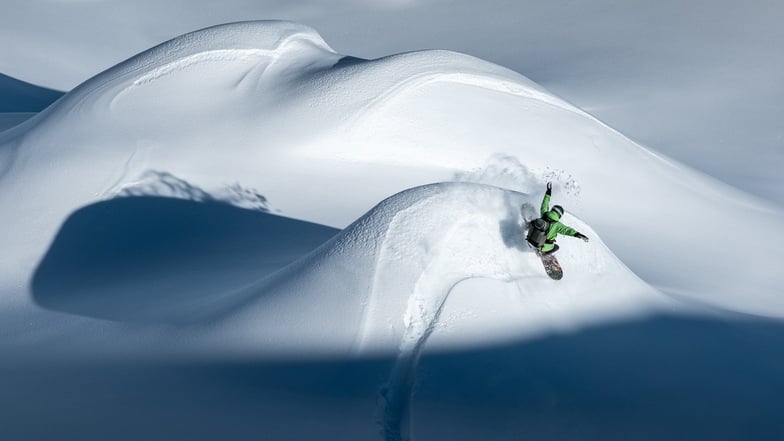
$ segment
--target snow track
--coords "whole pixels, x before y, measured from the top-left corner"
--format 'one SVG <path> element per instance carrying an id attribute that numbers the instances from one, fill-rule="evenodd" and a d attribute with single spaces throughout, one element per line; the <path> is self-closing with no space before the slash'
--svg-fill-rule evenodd
<path id="1" fill-rule="evenodd" d="M 387 382 L 381 390 L 378 413 L 382 429 L 387 441 L 411 440 L 411 403 L 413 396 L 418 362 L 428 338 L 437 326 L 439 317 L 450 292 L 459 281 L 460 274 L 450 274 L 455 270 L 444 264 L 451 249 L 444 243 L 451 240 L 460 240 L 458 234 L 463 226 L 459 223 L 450 228 L 437 247 L 439 251 L 425 267 L 414 285 L 414 290 L 409 298 L 403 319 L 404 329 L 398 355 Z"/>

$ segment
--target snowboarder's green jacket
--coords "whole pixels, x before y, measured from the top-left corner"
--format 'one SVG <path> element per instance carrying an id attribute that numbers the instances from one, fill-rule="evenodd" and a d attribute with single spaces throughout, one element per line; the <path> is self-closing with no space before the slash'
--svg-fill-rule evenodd
<path id="1" fill-rule="evenodd" d="M 547 239 L 545 244 L 539 250 L 544 253 L 551 251 L 555 246 L 555 239 L 558 234 L 570 236 L 574 236 L 579 233 L 574 229 L 560 222 L 560 215 L 555 211 L 549 210 L 551 194 L 545 194 L 540 210 L 542 217 L 550 221 L 551 223 L 546 235 Z"/>

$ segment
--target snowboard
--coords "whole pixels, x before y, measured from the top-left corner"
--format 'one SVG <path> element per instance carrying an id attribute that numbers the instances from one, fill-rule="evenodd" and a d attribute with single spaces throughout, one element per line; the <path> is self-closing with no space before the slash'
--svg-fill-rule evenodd
<path id="1" fill-rule="evenodd" d="M 544 254 L 537 252 L 544 266 L 546 272 L 549 277 L 554 280 L 558 280 L 562 279 L 563 275 L 563 271 L 560 264 L 556 258 L 555 254 Z"/>

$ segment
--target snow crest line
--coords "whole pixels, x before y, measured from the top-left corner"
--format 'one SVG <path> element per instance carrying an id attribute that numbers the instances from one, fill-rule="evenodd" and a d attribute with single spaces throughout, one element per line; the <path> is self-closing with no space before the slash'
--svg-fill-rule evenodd
<path id="1" fill-rule="evenodd" d="M 267 56 L 273 56 L 275 51 L 260 49 L 223 49 L 197 53 L 177 60 L 154 69 L 132 82 L 131 87 L 137 87 L 149 83 L 172 73 L 182 70 L 199 63 L 217 61 L 241 61 L 250 60 Z"/>
<path id="2" fill-rule="evenodd" d="M 291 42 L 308 42 L 319 48 L 327 50 L 322 43 L 311 35 L 306 33 L 294 33 L 279 42 L 277 46 L 272 49 L 261 49 L 257 48 L 247 49 L 221 49 L 199 52 L 176 60 L 156 68 L 132 82 L 132 86 L 138 86 L 143 85 L 167 75 L 199 63 L 215 61 L 241 61 L 268 57 L 274 60 L 278 58 L 286 51 Z"/>
<path id="3" fill-rule="evenodd" d="M 145 85 L 164 77 L 198 64 L 208 62 L 216 62 L 248 61 L 270 59 L 265 68 L 272 64 L 285 53 L 293 42 L 300 42 L 309 43 L 319 49 L 333 53 L 331 49 L 320 40 L 309 33 L 297 32 L 281 40 L 273 49 L 251 48 L 247 49 L 233 48 L 216 49 L 203 51 L 188 55 L 154 68 L 133 81 L 130 85 L 119 91 L 109 104 L 111 108 L 125 94 L 134 88 Z M 259 66 L 254 66 L 252 70 Z"/>
<path id="4" fill-rule="evenodd" d="M 199 63 L 215 61 L 238 61 L 269 57 L 273 59 L 279 58 L 282 53 L 286 52 L 288 45 L 294 41 L 301 42 L 309 42 L 322 49 L 328 49 L 315 38 L 311 35 L 306 33 L 295 33 L 280 41 L 278 45 L 272 49 L 261 49 L 257 48 L 247 49 L 221 49 L 205 51 L 189 55 L 154 69 L 134 81 L 132 86 L 138 86 L 143 85 L 174 72 L 178 71 Z"/>
<path id="5" fill-rule="evenodd" d="M 382 107 L 403 92 L 416 89 L 431 84 L 441 82 L 462 84 L 513 95 L 541 102 L 595 120 L 593 116 L 566 102 L 546 93 L 537 91 L 508 80 L 488 74 L 446 73 L 439 71 L 435 71 L 417 74 L 395 84 L 363 106 L 358 113 L 354 124 L 358 123 L 374 110 Z"/>

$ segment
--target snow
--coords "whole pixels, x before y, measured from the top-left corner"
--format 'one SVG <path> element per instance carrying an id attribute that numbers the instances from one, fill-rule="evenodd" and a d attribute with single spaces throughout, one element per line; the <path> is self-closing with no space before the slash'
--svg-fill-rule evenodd
<path id="1" fill-rule="evenodd" d="M 774 236 L 755 247 L 756 265 L 748 265 L 746 243 L 720 240 L 752 215 L 759 231 L 774 231 L 781 225 L 781 212 L 765 202 L 739 192 L 641 146 L 516 73 L 473 57 L 446 51 L 422 51 L 367 61 L 347 58 L 332 51 L 313 29 L 289 22 L 247 22 L 207 28 L 164 43 L 92 78 L 32 119 L 0 135 L 2 162 L 0 205 L 14 208 L 15 216 L 4 219 L 5 229 L 16 233 L 2 238 L 2 282 L 5 306 L 31 308 L 27 292 L 17 289 L 30 279 L 71 212 L 120 195 L 172 196 L 198 201 L 223 200 L 234 205 L 274 210 L 279 215 L 342 228 L 385 198 L 406 188 L 448 180 L 476 181 L 536 195 L 548 179 L 556 182 L 556 201 L 591 224 L 618 256 L 649 284 L 714 307 L 774 317 L 784 314 L 775 267 L 781 255 L 781 240 Z M 330 291 L 363 292 L 369 281 L 339 277 L 341 286 Z M 341 255 L 342 266 L 356 270 L 363 258 Z M 320 303 L 302 301 L 280 308 L 322 308 Z M 432 277 L 438 280 L 458 262 L 446 262 Z M 294 326 L 304 332 L 322 334 L 320 327 Z M 406 317 L 401 301 L 393 317 Z M 689 227 L 673 228 L 685 216 Z M 312 274 L 313 281 L 335 276 Z M 454 285 L 461 279 L 455 273 L 448 278 Z M 393 341 L 402 334 L 397 330 L 388 335 Z M 399 247 L 415 247 L 417 243 L 401 242 Z M 432 316 L 439 302 L 426 308 Z M 376 273 L 367 267 L 362 277 Z M 434 285 L 429 291 L 449 291 Z M 419 279 L 408 275 L 408 285 Z M 688 254 L 678 244 L 689 245 Z"/>
<path id="2" fill-rule="evenodd" d="M 784 57 L 779 44 L 784 38 L 779 21 L 782 11 L 779 2 L 741 3 L 729 0 L 685 4 L 675 0 L 621 3 L 605 0 L 588 3 L 490 0 L 485 2 L 409 1 L 341 1 L 300 0 L 296 2 L 227 0 L 217 7 L 211 2 L 192 1 L 187 3 L 138 0 L 131 2 L 61 2 L 13 1 L 0 17 L 0 36 L 9 43 L 0 46 L 0 72 L 26 81 L 61 90 L 69 90 L 95 74 L 170 38 L 214 24 L 261 18 L 278 18 L 312 25 L 340 52 L 368 59 L 426 48 L 443 48 L 477 56 L 520 72 L 638 141 L 739 188 L 782 204 L 784 199 L 779 170 L 784 163 L 781 127 Z"/>
<path id="3" fill-rule="evenodd" d="M 249 290 L 244 307 L 220 321 L 221 332 L 234 334 L 221 346 L 237 345 L 246 350 L 336 354 L 408 352 L 428 337 L 432 330 L 437 341 L 432 347 L 450 347 L 533 336 L 546 331 L 554 315 L 576 327 L 598 319 L 623 318 L 652 312 L 659 308 L 673 308 L 672 302 L 632 274 L 606 247 L 589 227 L 571 216 L 564 219 L 596 240 L 561 256 L 569 274 L 561 283 L 547 279 L 538 256 L 525 242 L 521 232 L 525 229 L 519 207 L 539 204 L 526 195 L 480 184 L 446 183 L 413 188 L 385 200 L 307 257 Z M 510 287 L 489 293 L 485 282 L 464 283 L 473 279 L 503 281 Z M 604 293 L 600 299 L 582 295 L 586 285 Z M 341 317 L 340 321 L 326 320 L 313 323 L 318 316 Z M 456 301 L 447 301 L 451 291 L 460 287 Z M 550 313 L 540 311 L 546 294 Z M 540 327 L 520 327 L 519 323 L 538 323 Z M 435 322 L 443 307 L 443 321 Z M 459 328 L 459 332 L 449 332 L 449 327 Z M 263 343 L 256 338 L 264 334 Z"/>
<path id="4" fill-rule="evenodd" d="M 32 271 L 68 214 L 76 208 L 134 189 L 152 172 L 164 172 L 216 194 L 235 184 L 261 195 L 284 216 L 342 228 L 385 197 L 411 187 L 500 168 L 504 173 L 481 181 L 528 193 L 539 191 L 547 179 L 556 181 L 556 191 L 572 188 L 561 204 L 590 222 L 628 266 L 651 284 L 724 308 L 779 318 L 784 310 L 774 264 L 781 259 L 781 239 L 774 235 L 754 245 L 758 263 L 749 266 L 745 242 L 715 240 L 734 231 L 741 220 L 754 218 L 757 231 L 775 231 L 781 223 L 781 211 L 766 202 L 726 186 L 631 141 L 588 114 L 551 95 L 521 75 L 473 57 L 446 51 L 422 51 L 367 61 L 348 59 L 332 51 L 310 27 L 283 22 L 252 22 L 214 27 L 178 38 L 139 55 L 89 80 L 39 115 L 0 136 L 4 151 L 1 201 L 5 207 L 13 203 L 19 215 L 6 222 L 17 234 L 5 239 L 2 248 L 21 251 L 4 255 L 3 275 L 20 283 L 27 276 L 15 270 L 21 260 L 26 271 Z M 672 219 L 684 215 L 693 227 L 673 228 Z M 25 183 L 31 178 L 40 184 L 33 189 Z M 690 243 L 692 250 L 684 252 L 681 243 Z"/>
<path id="5" fill-rule="evenodd" d="M 519 350 L 573 334 L 581 375 L 606 383 L 609 377 L 590 373 L 590 366 L 610 364 L 586 348 L 598 334 L 598 348 L 610 347 L 627 329 L 657 348 L 650 353 L 690 359 L 662 348 L 672 337 L 700 343 L 714 331 L 736 343 L 726 349 L 734 358 L 748 342 L 722 327 L 743 317 L 752 324 L 736 326 L 770 343 L 784 311 L 778 267 L 784 243 L 778 235 L 749 240 L 746 236 L 781 230 L 784 214 L 777 205 L 734 188 L 638 143 L 520 74 L 472 56 L 444 50 L 417 51 L 366 60 L 336 53 L 313 28 L 284 20 L 229 23 L 186 34 L 141 53 L 89 79 L 34 116 L 0 133 L 0 206 L 4 212 L 0 242 L 0 348 L 19 362 L 0 366 L 13 379 L 23 365 L 67 364 L 77 379 L 101 368 L 78 366 L 108 359 L 107 373 L 122 366 L 111 389 L 125 394 L 139 377 L 121 371 L 138 362 L 155 382 L 169 377 L 169 363 L 260 363 L 285 385 L 288 363 L 330 381 L 339 365 L 361 378 L 356 397 L 329 389 L 309 404 L 321 408 L 331 400 L 344 412 L 318 414 L 328 433 L 340 413 L 356 428 L 346 439 L 364 439 L 379 428 L 386 439 L 404 439 L 439 426 L 437 402 L 446 392 L 424 393 L 434 402 L 414 400 L 418 373 L 450 364 L 451 353 L 464 362 L 524 353 Z M 557 283 L 546 276 L 539 259 L 524 242 L 524 221 L 538 215 L 544 184 L 554 182 L 553 203 L 566 207 L 564 222 L 590 237 L 590 242 L 559 238 L 565 278 Z M 750 383 L 770 379 L 767 351 L 750 358 L 764 373 Z M 455 379 L 455 369 L 431 384 L 436 389 Z M 508 366 L 499 369 L 523 385 L 531 385 Z M 17 397 L 31 380 L 23 377 L 10 391 Z M 657 396 L 636 382 L 632 389 L 648 398 Z M 567 393 L 584 396 L 546 375 Z M 317 396 L 304 380 L 303 395 Z M 431 419 L 413 419 L 424 408 Z M 651 422 L 667 413 L 656 407 Z M 477 379 L 480 388 L 496 376 Z M 621 427 L 610 438 L 625 438 Z"/>
<path id="6" fill-rule="evenodd" d="M 17 125 L 33 116 L 51 104 L 62 96 L 62 92 L 40 87 L 0 74 L 0 132 Z"/>
<path id="7" fill-rule="evenodd" d="M 0 131 L 2 131 L 13 127 L 19 124 L 32 117 L 37 113 L 34 112 L 5 112 L 0 114 Z"/>

